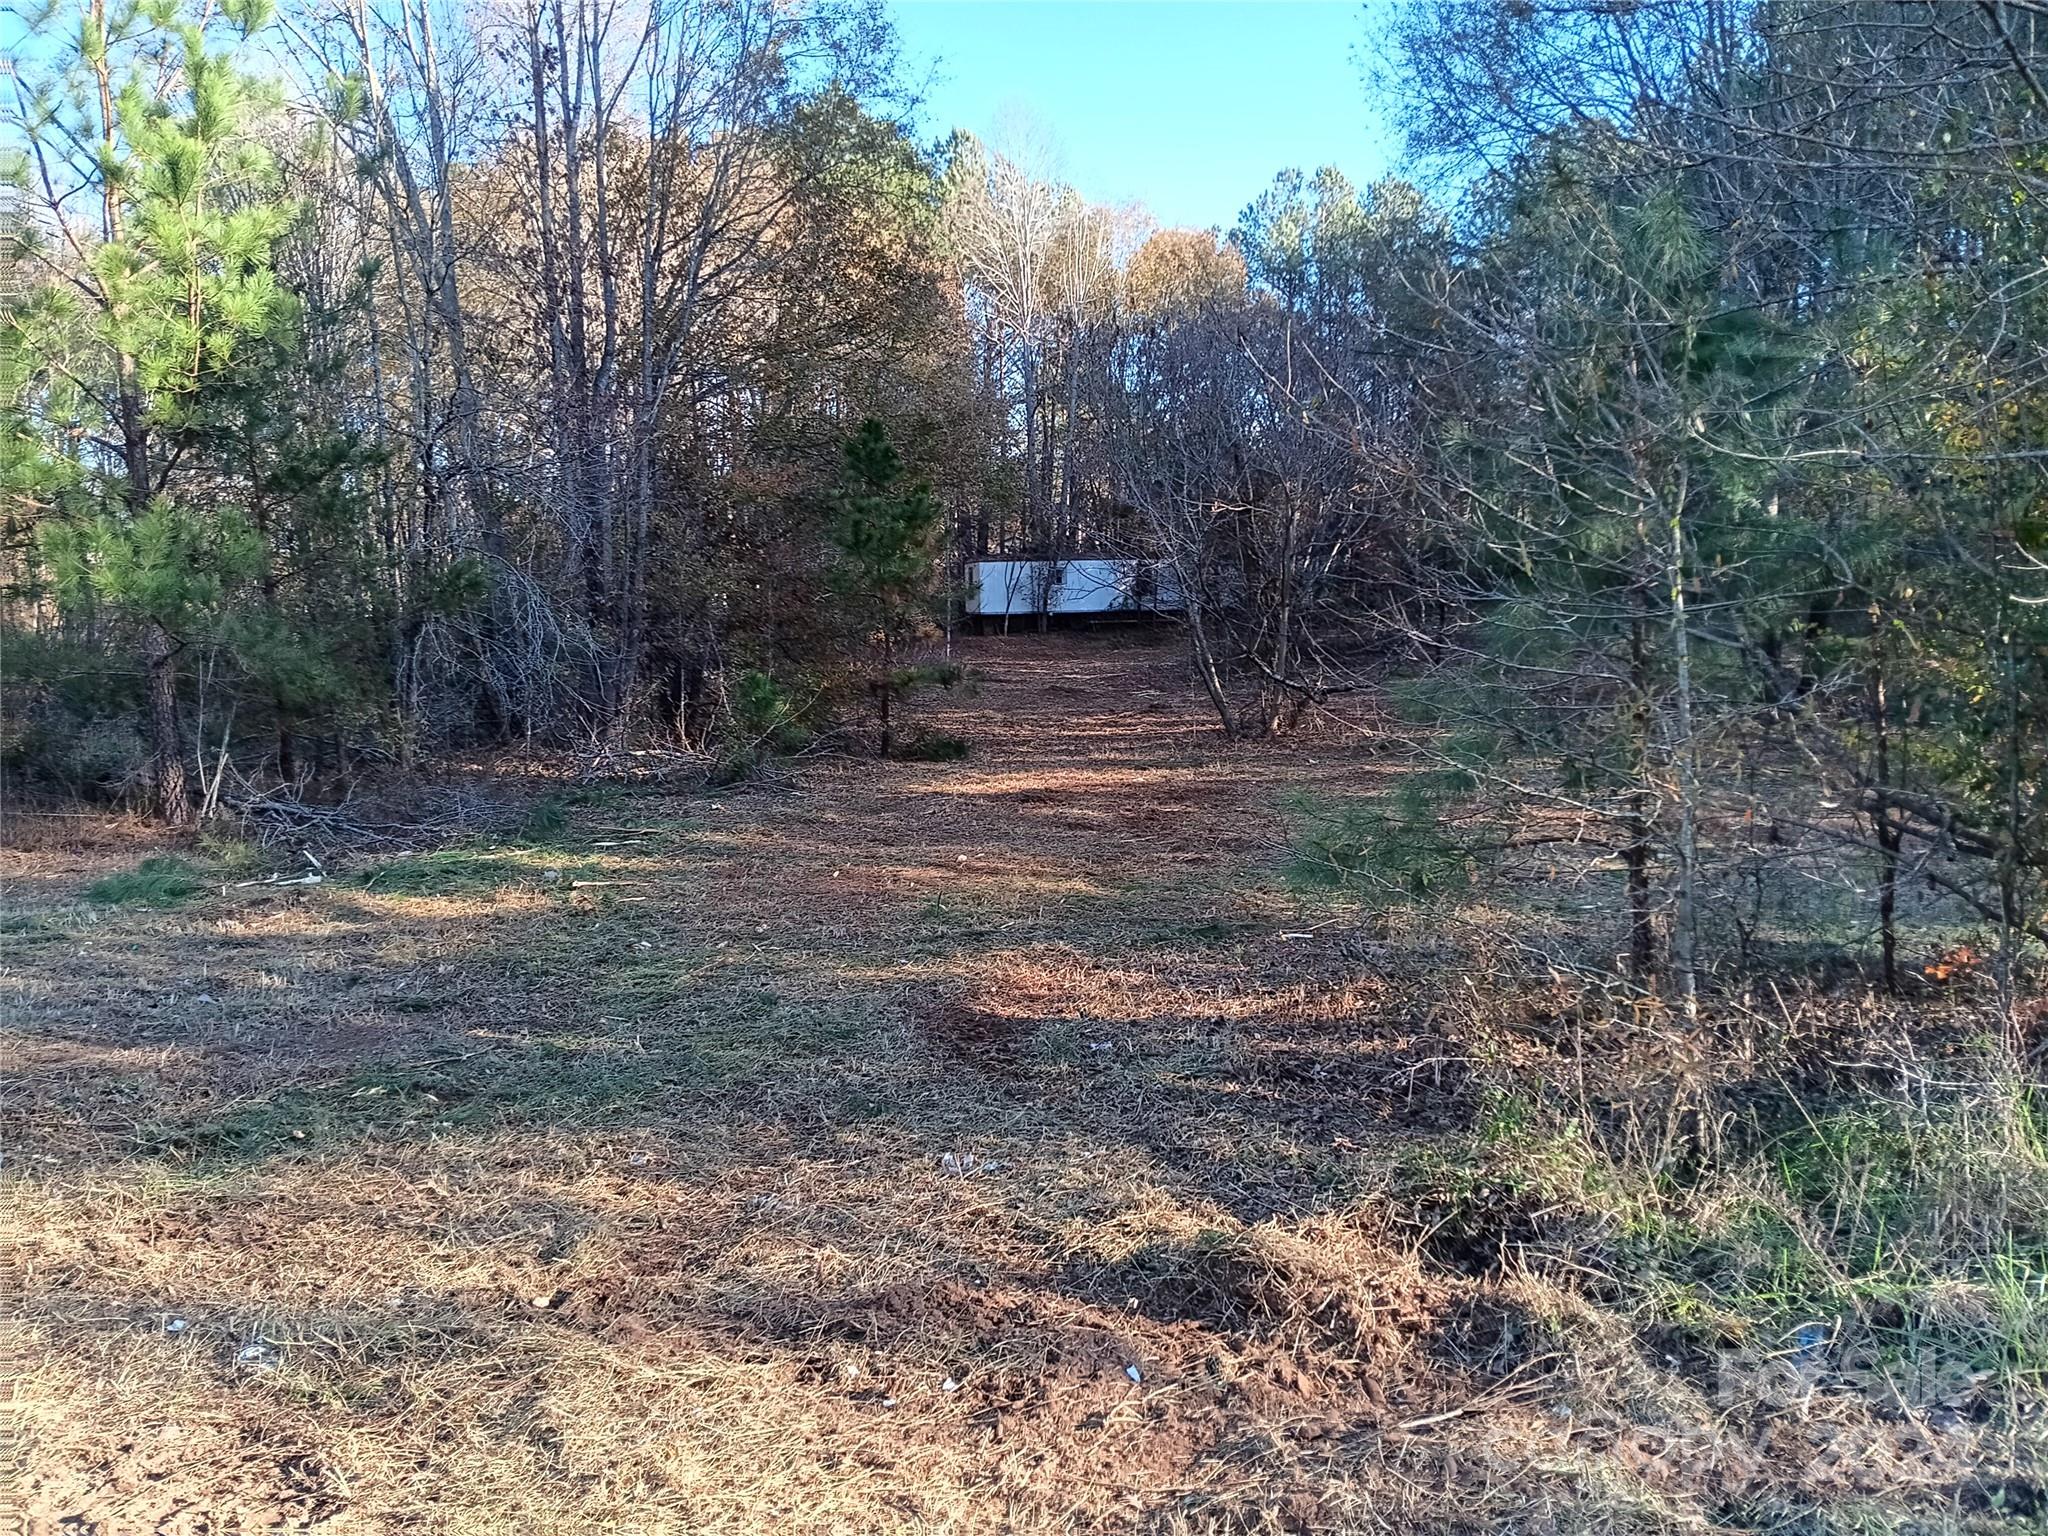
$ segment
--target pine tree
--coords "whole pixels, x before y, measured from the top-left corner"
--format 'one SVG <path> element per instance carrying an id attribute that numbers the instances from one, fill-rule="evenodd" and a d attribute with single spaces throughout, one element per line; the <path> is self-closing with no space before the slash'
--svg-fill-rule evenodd
<path id="1" fill-rule="evenodd" d="M 892 703 L 922 679 L 917 671 L 898 667 L 898 658 L 928 619 L 939 579 L 938 547 L 943 509 L 926 484 L 906 482 L 907 469 L 881 421 L 869 419 L 846 445 L 831 532 L 838 554 L 834 581 L 864 644 L 875 652 L 878 665 L 870 669 L 866 687 L 877 711 L 880 751 L 885 755 L 892 749 Z"/>
<path id="2" fill-rule="evenodd" d="M 233 383 L 252 343 L 286 326 L 293 310 L 273 271 L 273 251 L 293 220 L 293 208 L 273 197 L 270 159 L 251 133 L 261 98 L 234 64 L 234 48 L 268 20 L 267 0 L 234 0 L 194 21 L 171 0 L 111 6 L 108 0 L 82 0 L 70 14 L 69 47 L 31 97 L 30 149 L 39 179 L 71 186 L 42 245 L 31 249 L 50 280 L 10 315 L 11 340 L 31 374 L 19 409 L 44 415 L 43 433 L 8 436 L 63 443 L 68 464 L 46 463 L 36 477 L 47 492 L 37 539 L 61 601 L 97 609 L 131 632 L 143 666 L 153 805 L 167 823 L 184 826 L 194 815 L 180 707 L 181 656 L 192 633 L 262 568 L 262 543 L 246 515 L 186 473 L 173 483 L 213 396 Z M 64 217 L 73 204 L 95 209 L 89 227 Z"/>
<path id="3" fill-rule="evenodd" d="M 1777 585 L 1754 480 L 1767 473 L 1797 360 L 1775 329 L 1720 287 L 1730 261 L 1667 178 L 1637 172 L 1612 143 L 1592 134 L 1560 137 L 1495 186 L 1494 227 L 1469 274 L 1471 324 L 1516 337 L 1476 392 L 1472 411 L 1448 427 L 1448 460 L 1472 508 L 1471 595 L 1486 665 L 1472 672 L 1467 690 L 1437 690 L 1432 712 L 1471 730 L 1477 747 L 1460 761 L 1494 787 L 1577 817 L 1620 866 L 1628 974 L 1641 985 L 1661 976 L 1681 1009 L 1694 1011 L 1700 968 L 1701 741 L 1734 706 L 1736 659 L 1703 640 L 1701 615 L 1726 634 Z M 1530 758 L 1550 763 L 1550 775 L 1524 776 Z"/>

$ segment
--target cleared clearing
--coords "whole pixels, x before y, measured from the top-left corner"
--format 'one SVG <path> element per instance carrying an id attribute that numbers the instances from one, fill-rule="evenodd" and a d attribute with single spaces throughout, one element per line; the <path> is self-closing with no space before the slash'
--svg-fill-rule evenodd
<path id="1" fill-rule="evenodd" d="M 976 747 L 964 764 L 821 761 L 782 785 L 711 794 L 585 794 L 552 843 L 361 858 L 317 888 L 208 888 L 173 908 L 84 903 L 87 886 L 157 850 L 116 828 L 50 820 L 8 855 L 13 1220 L 20 1238 L 28 1515 L 65 1530 L 417 1532 L 1662 1529 L 1743 1519 L 1794 1489 L 1809 1509 L 1921 1495 L 1962 1515 L 1988 1501 L 1976 1428 L 1856 1417 L 1853 1445 L 1811 1412 L 1765 1440 L 1717 1441 L 1713 1374 L 1461 1228 L 1447 1234 L 1396 1195 L 1397 1172 L 1469 1131 L 1477 1110 L 1463 1051 L 1437 1031 L 1461 972 L 1433 934 L 1338 920 L 1285 886 L 1287 791 L 1368 787 L 1399 755 L 1369 732 L 1271 751 L 1219 741 L 1172 648 L 1027 635 L 973 646 L 980 692 L 923 709 Z"/>

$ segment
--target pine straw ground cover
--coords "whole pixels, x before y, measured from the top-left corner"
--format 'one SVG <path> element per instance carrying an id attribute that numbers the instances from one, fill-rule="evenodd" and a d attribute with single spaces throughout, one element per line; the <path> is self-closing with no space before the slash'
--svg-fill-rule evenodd
<path id="1" fill-rule="evenodd" d="M 1360 919 L 1288 894 L 1283 803 L 1302 787 L 1354 790 L 1399 769 L 1399 743 L 1365 731 L 1281 749 L 1220 743 L 1169 649 L 1022 635 L 978 647 L 982 689 L 930 716 L 975 744 L 968 763 L 821 762 L 780 786 L 709 795 L 593 795 L 520 838 L 337 864 L 320 887 L 231 887 L 201 849 L 199 893 L 127 903 L 108 881 L 153 851 L 142 828 L 38 823 L 8 856 L 9 1150 L 20 1514 L 59 1531 L 640 1532 L 2010 1530 L 2041 1523 L 2048 1180 L 2025 1088 L 1972 1070 L 1973 1013 L 1959 1000 L 1908 1040 L 1869 1002 L 1782 1001 L 1776 1022 L 1688 1055 L 1664 1032 L 1552 981 L 1496 998 L 1477 982 L 1488 926 Z M 1790 1071 L 1878 1057 L 1840 1113 L 1835 1077 L 1797 1099 L 1822 1106 L 1810 1128 L 1737 1146 Z M 1652 1143 L 1677 1133 L 1702 1150 L 1679 1176 Z"/>

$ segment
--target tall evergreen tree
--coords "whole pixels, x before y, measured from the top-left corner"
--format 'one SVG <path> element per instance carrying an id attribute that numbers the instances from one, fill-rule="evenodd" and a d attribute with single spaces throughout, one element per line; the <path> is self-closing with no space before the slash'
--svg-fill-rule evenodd
<path id="1" fill-rule="evenodd" d="M 10 432 L 10 478 L 33 478 L 40 501 L 38 541 L 62 602 L 91 606 L 129 632 L 143 664 L 153 807 L 168 824 L 185 825 L 194 814 L 180 701 L 180 659 L 193 632 L 262 567 L 261 543 L 244 509 L 191 475 L 184 456 L 201 433 L 210 398 L 234 382 L 253 343 L 288 324 L 293 305 L 274 277 L 273 253 L 294 212 L 275 195 L 270 159 L 253 132 L 263 97 L 236 65 L 236 49 L 268 19 L 267 0 L 227 0 L 218 11 L 189 15 L 173 0 L 117 4 L 86 0 L 50 14 L 67 45 L 30 93 L 29 144 L 36 180 L 49 190 L 52 218 L 30 250 L 49 279 L 9 315 L 11 339 L 31 374 L 16 409 L 40 420 L 33 467 Z"/>

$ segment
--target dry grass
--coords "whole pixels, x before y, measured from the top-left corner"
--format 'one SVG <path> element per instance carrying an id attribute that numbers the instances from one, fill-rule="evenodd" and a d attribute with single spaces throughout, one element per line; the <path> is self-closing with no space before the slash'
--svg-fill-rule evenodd
<path id="1" fill-rule="evenodd" d="M 1944 1530 L 2024 1512 L 2042 1487 L 2015 1430 L 2027 1406 L 1899 1416 L 1839 1390 L 1764 1415 L 1653 1325 L 1641 1296 L 1581 1276 L 1629 1202 L 1588 1192 L 1590 1160 L 1531 1130 L 1496 1137 L 1535 1165 L 1523 1186 L 1452 1177 L 1504 1122 L 1497 1096 L 1549 1046 L 1471 1025 L 1444 931 L 1337 923 L 1286 892 L 1282 794 L 1307 784 L 1355 788 L 1393 770 L 1372 739 L 1291 750 L 1220 743 L 1169 649 L 1019 636 L 977 648 L 984 686 L 930 719 L 975 743 L 967 763 L 825 762 L 780 788 L 580 806 L 548 847 L 479 844 L 345 870 L 315 889 L 212 887 L 177 910 L 89 905 L 83 891 L 152 851 L 138 828 L 38 822 L 8 852 L 11 1163 L 27 1440 L 21 1511 L 52 1529 L 410 1533 L 875 1531 Z"/>

